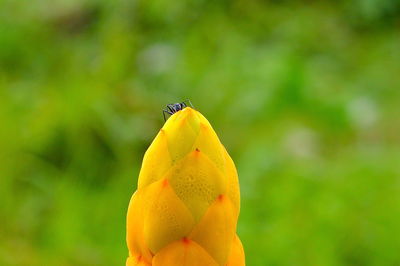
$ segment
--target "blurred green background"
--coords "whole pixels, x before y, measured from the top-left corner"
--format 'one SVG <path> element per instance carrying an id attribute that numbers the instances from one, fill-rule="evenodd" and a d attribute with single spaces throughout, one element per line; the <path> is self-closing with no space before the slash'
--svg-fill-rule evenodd
<path id="1" fill-rule="evenodd" d="M 400 265 L 400 2 L 395 0 L 303 1 L 265 1 L 249 0 L 217 1 L 117 0 L 113 1 L 43 0 L 0 0 L 0 265 L 124 265 L 127 254 L 125 239 L 125 217 L 129 199 L 135 189 L 142 156 L 163 123 L 162 108 L 168 103 L 191 99 L 195 107 L 209 119 L 236 163 L 239 172 L 242 196 L 242 207 L 238 231 L 243 242 L 249 266 L 282 265 Z"/>

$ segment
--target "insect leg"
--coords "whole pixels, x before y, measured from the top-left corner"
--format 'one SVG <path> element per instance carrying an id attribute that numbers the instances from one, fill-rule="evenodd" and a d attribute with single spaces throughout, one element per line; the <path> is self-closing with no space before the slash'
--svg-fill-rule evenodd
<path id="1" fill-rule="evenodd" d="M 194 108 L 193 104 L 191 103 L 190 99 L 186 99 L 184 102 L 184 103 L 187 102 L 188 102 L 191 107 Z"/>
<path id="2" fill-rule="evenodd" d="M 172 115 L 173 113 L 169 111 L 164 109 L 163 112 L 164 121 L 166 122 L 166 118 L 165 114 L 167 114 Z"/>

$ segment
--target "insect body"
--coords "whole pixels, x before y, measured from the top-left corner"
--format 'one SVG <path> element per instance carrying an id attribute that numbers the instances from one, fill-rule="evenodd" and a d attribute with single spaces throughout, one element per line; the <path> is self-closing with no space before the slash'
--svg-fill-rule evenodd
<path id="1" fill-rule="evenodd" d="M 165 109 L 163 111 L 164 121 L 166 121 L 166 114 L 172 115 L 177 112 L 187 107 L 188 105 L 185 103 L 188 102 L 191 107 L 193 107 L 192 102 L 191 104 L 190 100 L 186 100 L 180 103 L 177 103 L 167 104 Z"/>

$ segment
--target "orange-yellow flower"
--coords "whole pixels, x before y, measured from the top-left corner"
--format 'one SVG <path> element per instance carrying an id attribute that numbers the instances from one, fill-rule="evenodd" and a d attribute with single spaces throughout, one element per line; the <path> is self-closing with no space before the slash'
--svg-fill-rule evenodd
<path id="1" fill-rule="evenodd" d="M 235 165 L 206 118 L 194 109 L 187 107 L 171 116 L 155 138 L 145 154 L 139 176 L 137 191 L 133 195 L 129 205 L 127 217 L 127 243 L 130 254 L 125 265 L 180 266 L 240 266 L 245 265 L 243 247 L 235 232 L 240 208 L 240 194 L 237 174 Z"/>

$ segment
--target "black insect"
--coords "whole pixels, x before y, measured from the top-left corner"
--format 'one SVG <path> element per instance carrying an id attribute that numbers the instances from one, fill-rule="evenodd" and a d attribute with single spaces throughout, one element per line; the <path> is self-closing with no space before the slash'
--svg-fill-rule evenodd
<path id="1" fill-rule="evenodd" d="M 190 100 L 186 100 L 180 103 L 177 103 L 167 104 L 165 109 L 163 111 L 164 121 L 166 121 L 166 114 L 172 115 L 177 112 L 184 109 L 184 108 L 188 107 L 187 102 L 193 109 L 193 106 Z"/>

